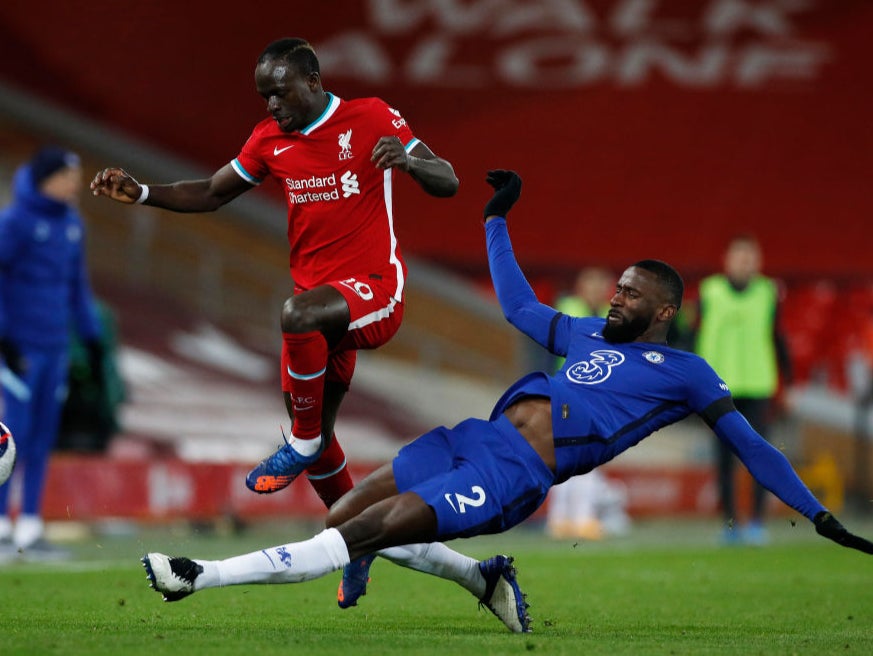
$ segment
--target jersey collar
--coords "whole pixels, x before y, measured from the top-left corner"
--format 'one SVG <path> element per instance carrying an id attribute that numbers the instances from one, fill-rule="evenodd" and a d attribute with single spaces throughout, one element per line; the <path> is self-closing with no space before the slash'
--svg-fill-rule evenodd
<path id="1" fill-rule="evenodd" d="M 329 101 L 325 109 L 317 119 L 299 131 L 303 135 L 308 135 L 325 123 L 335 112 L 341 103 L 341 99 L 331 94 L 333 93 L 327 92 L 328 99 Z"/>

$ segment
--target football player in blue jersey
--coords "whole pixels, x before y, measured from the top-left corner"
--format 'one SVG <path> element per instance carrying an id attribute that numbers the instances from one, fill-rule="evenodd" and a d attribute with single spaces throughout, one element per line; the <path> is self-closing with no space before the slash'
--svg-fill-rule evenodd
<path id="1" fill-rule="evenodd" d="M 556 374 L 533 372 L 513 384 L 497 403 L 488 420 L 467 419 L 453 428 L 438 427 L 401 449 L 394 461 L 373 473 L 331 508 L 325 530 L 309 540 L 282 545 L 219 561 L 195 560 L 150 552 L 142 560 L 152 586 L 170 602 L 202 589 L 236 584 L 304 582 L 343 568 L 351 560 L 375 553 L 401 565 L 455 581 L 478 597 L 514 632 L 529 631 L 527 608 L 509 559 L 501 555 L 480 563 L 444 546 L 443 540 L 505 531 L 527 518 L 542 504 L 551 485 L 594 469 L 663 427 L 696 412 L 724 440 L 761 484 L 812 522 L 818 533 L 844 546 L 873 555 L 873 543 L 848 532 L 803 484 L 783 454 L 758 435 L 733 405 L 730 390 L 706 362 L 697 355 L 667 346 L 667 331 L 682 302 L 683 280 L 673 268 L 659 260 L 643 260 L 629 267 L 620 277 L 606 318 L 575 318 L 540 303 L 518 266 L 509 239 L 505 217 L 521 194 L 521 179 L 514 171 L 490 171 L 487 180 L 496 190 L 484 210 L 489 264 L 498 299 L 508 321 L 566 362 Z"/>

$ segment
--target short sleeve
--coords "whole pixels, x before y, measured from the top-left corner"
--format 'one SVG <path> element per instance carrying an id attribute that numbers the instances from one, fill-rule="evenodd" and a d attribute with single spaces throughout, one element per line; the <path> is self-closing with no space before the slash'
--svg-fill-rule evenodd
<path id="1" fill-rule="evenodd" d="M 253 185 L 258 185 L 268 176 L 269 172 L 266 164 L 260 153 L 262 152 L 261 143 L 262 141 L 258 125 L 249 137 L 236 158 L 231 161 L 231 165 L 238 175 L 248 182 Z"/>
<path id="2" fill-rule="evenodd" d="M 383 136 L 397 136 L 408 153 L 420 142 L 414 135 L 410 127 L 400 111 L 390 106 L 382 100 L 377 100 L 374 108 L 374 112 L 377 119 L 382 126 Z"/>

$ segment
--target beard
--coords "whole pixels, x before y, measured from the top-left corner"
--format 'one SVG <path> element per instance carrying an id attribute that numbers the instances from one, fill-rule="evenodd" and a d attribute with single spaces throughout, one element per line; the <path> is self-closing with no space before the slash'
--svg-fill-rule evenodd
<path id="1" fill-rule="evenodd" d="M 606 341 L 613 343 L 626 343 L 633 342 L 645 332 L 649 326 L 649 320 L 643 317 L 636 317 L 630 320 L 623 318 L 620 324 L 612 324 L 607 321 L 602 331 L 602 335 Z"/>

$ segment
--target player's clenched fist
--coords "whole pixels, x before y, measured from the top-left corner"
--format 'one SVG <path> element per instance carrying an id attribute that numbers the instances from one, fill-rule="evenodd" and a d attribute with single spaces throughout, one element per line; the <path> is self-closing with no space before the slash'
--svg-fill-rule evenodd
<path id="1" fill-rule="evenodd" d="M 107 168 L 98 172 L 90 184 L 90 188 L 94 196 L 104 195 L 122 203 L 132 204 L 138 200 L 143 190 L 141 185 L 123 169 L 117 168 Z"/>
<path id="2" fill-rule="evenodd" d="M 489 170 L 485 181 L 495 189 L 495 193 L 485 206 L 483 214 L 485 219 L 491 216 L 505 217 L 520 196 L 522 184 L 520 176 L 512 170 Z"/>
<path id="3" fill-rule="evenodd" d="M 822 511 L 815 516 L 814 522 L 817 533 L 831 540 L 844 547 L 856 549 L 868 554 L 873 554 L 873 543 L 865 539 L 851 533 L 828 511 Z"/>

